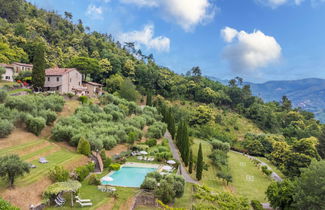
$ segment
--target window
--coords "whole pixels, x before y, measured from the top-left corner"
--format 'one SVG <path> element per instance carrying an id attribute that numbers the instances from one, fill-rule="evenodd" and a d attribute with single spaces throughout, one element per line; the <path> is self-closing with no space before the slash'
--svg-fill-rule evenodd
<path id="1" fill-rule="evenodd" d="M 70 83 L 72 81 L 71 77 L 70 79 Z"/>
<path id="2" fill-rule="evenodd" d="M 57 77 L 57 81 L 60 81 L 60 79 L 61 78 Z"/>
<path id="3" fill-rule="evenodd" d="M 79 85 L 80 87 L 80 83 L 79 81 Z"/>
<path id="4" fill-rule="evenodd" d="M 46 78 L 49 80 L 47 81 L 50 81 L 50 77 Z"/>
<path id="5" fill-rule="evenodd" d="M 59 90 L 59 86 L 58 85 L 57 90 Z"/>
<path id="6" fill-rule="evenodd" d="M 10 79 L 10 76 L 6 76 L 5 79 Z"/>

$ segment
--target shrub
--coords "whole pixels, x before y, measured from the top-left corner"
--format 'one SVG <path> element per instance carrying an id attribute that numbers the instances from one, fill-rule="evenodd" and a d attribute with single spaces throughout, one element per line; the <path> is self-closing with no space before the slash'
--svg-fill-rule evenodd
<path id="1" fill-rule="evenodd" d="M 257 200 L 251 200 L 251 205 L 253 209 L 254 210 L 263 210 L 264 209 L 261 203 Z"/>
<path id="2" fill-rule="evenodd" d="M 83 138 L 82 137 L 79 141 L 77 149 L 78 152 L 87 156 L 90 155 L 91 151 L 91 148 L 89 142 Z"/>
<path id="3" fill-rule="evenodd" d="M 82 104 L 84 104 L 88 103 L 88 97 L 86 96 L 81 96 L 80 95 L 79 100 Z"/>
<path id="4" fill-rule="evenodd" d="M 52 139 L 56 141 L 66 141 L 70 143 L 70 141 L 73 137 L 74 139 L 74 131 L 73 127 L 69 126 L 55 125 L 55 126 L 52 130 Z M 73 140 L 71 144 L 73 146 L 77 146 L 80 138 L 79 136 L 78 138 Z"/>
<path id="5" fill-rule="evenodd" d="M 226 142 L 223 142 L 215 139 L 211 141 L 211 146 L 212 144 L 213 149 L 221 150 L 225 152 L 229 152 L 230 148 L 230 144 Z"/>
<path id="6" fill-rule="evenodd" d="M 7 97 L 7 92 L 2 90 L 0 90 L 0 103 L 4 103 Z"/>
<path id="7" fill-rule="evenodd" d="M 148 128 L 148 131 L 147 136 L 151 138 L 155 138 L 158 139 L 162 137 L 166 131 L 166 129 L 167 127 L 165 123 L 160 122 L 156 122 Z"/>
<path id="8" fill-rule="evenodd" d="M 272 173 L 272 171 L 267 168 L 269 167 L 265 166 L 262 166 L 261 168 L 263 173 L 267 175 L 268 176 L 270 176 Z"/>
<path id="9" fill-rule="evenodd" d="M 116 146 L 117 142 L 115 138 L 113 137 L 115 136 L 105 136 L 102 138 L 103 146 L 104 148 L 108 150 L 109 150 Z"/>
<path id="10" fill-rule="evenodd" d="M 98 151 L 102 149 L 103 147 L 103 142 L 99 139 L 94 136 L 95 137 L 89 138 L 89 143 L 91 147 L 91 150 L 96 151 Z"/>
<path id="11" fill-rule="evenodd" d="M 48 110 L 43 110 L 40 112 L 40 116 L 42 116 L 45 120 L 46 118 L 46 125 L 50 125 L 51 124 L 56 120 L 57 116 L 57 115 L 54 111 Z"/>
<path id="12" fill-rule="evenodd" d="M 0 199 L 0 209 L 3 210 L 19 210 L 19 208 L 13 206 L 8 202 L 4 200 L 1 198 Z"/>
<path id="13" fill-rule="evenodd" d="M 0 138 L 3 138 L 7 136 L 11 133 L 14 128 L 13 124 L 9 121 L 4 119 L 5 120 L 1 120 L 0 118 Z"/>
<path id="14" fill-rule="evenodd" d="M 28 131 L 33 133 L 38 136 L 41 132 L 44 127 L 45 127 L 46 123 L 45 119 L 41 117 L 34 117 L 28 114 L 26 122 L 26 126 Z"/>
<path id="15" fill-rule="evenodd" d="M 150 139 L 149 139 L 144 143 L 150 147 L 156 146 L 157 144 L 157 140 L 152 138 Z"/>
<path id="16" fill-rule="evenodd" d="M 121 166 L 119 165 L 121 164 L 116 163 L 112 163 L 111 165 L 110 163 L 109 169 L 112 170 L 116 171 L 119 170 Z"/>
<path id="17" fill-rule="evenodd" d="M 69 176 L 69 172 L 62 167 L 64 166 L 55 166 L 54 168 L 50 169 L 49 174 L 50 179 L 54 182 L 63 182 L 68 180 Z"/>
<path id="18" fill-rule="evenodd" d="M 96 174 L 93 174 L 89 176 L 88 180 L 88 184 L 91 185 L 100 185 L 101 184 L 99 179 L 97 178 Z"/>
<path id="19" fill-rule="evenodd" d="M 146 177 L 144 181 L 143 182 L 140 187 L 141 189 L 154 190 L 157 186 L 157 182 L 155 178 Z"/>
<path id="20" fill-rule="evenodd" d="M 94 163 L 89 163 L 89 164 L 82 166 L 76 168 L 75 170 L 76 176 L 77 174 L 77 178 L 79 181 L 83 181 L 89 174 L 89 173 L 93 171 L 95 167 Z"/>
<path id="21" fill-rule="evenodd" d="M 159 187 L 156 188 L 155 193 L 156 197 L 162 201 L 163 203 L 167 204 L 173 201 L 175 197 L 175 193 L 173 185 L 169 183 L 165 180 L 162 180 L 160 183 Z"/>
<path id="22" fill-rule="evenodd" d="M 151 172 L 146 175 L 146 177 L 153 178 L 158 182 L 160 182 L 160 181 L 163 177 L 159 172 L 155 171 L 153 172 Z"/>
<path id="23" fill-rule="evenodd" d="M 127 143 L 132 144 L 137 140 L 138 140 L 138 134 L 135 132 L 133 131 L 128 134 L 128 138 Z"/>
<path id="24" fill-rule="evenodd" d="M 103 163 L 104 168 L 109 168 L 112 163 L 112 160 L 109 158 L 108 158 L 104 160 Z"/>

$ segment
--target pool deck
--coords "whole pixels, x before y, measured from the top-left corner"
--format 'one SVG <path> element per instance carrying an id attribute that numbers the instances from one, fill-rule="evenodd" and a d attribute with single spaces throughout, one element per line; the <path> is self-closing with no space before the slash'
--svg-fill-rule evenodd
<path id="1" fill-rule="evenodd" d="M 155 168 L 157 169 L 162 167 L 162 165 L 158 164 L 143 163 L 131 162 L 127 162 L 120 167 L 134 167 L 149 168 Z"/>

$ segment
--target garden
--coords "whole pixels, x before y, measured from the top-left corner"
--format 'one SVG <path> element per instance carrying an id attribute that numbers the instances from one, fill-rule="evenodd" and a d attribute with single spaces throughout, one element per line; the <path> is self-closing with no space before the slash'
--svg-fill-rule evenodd
<path id="1" fill-rule="evenodd" d="M 49 95 L 45 97 L 44 95 L 35 95 L 13 96 L 8 96 L 6 91 L 0 90 L 0 138 L 6 137 L 17 127 L 23 127 L 28 131 L 38 136 L 47 125 L 50 125 L 56 120 L 57 116 L 57 112 L 63 111 L 62 110 L 65 102 L 62 96 L 54 95 Z"/>
<path id="2" fill-rule="evenodd" d="M 100 101 L 102 103 L 99 105 L 88 103 L 78 108 L 75 112 L 73 116 L 62 118 L 57 122 L 52 131 L 52 139 L 56 141 L 66 141 L 72 146 L 77 146 L 81 137 L 87 140 L 90 144 L 93 151 L 104 149 L 109 150 L 118 144 L 126 143 L 131 144 L 141 139 L 144 135 L 143 128 L 148 125 L 148 130 L 145 135 L 149 138 L 161 138 L 166 130 L 166 125 L 160 121 L 162 117 L 154 107 L 144 107 L 143 109 L 134 102 L 129 102 L 113 95 L 108 94 L 103 96 Z"/>

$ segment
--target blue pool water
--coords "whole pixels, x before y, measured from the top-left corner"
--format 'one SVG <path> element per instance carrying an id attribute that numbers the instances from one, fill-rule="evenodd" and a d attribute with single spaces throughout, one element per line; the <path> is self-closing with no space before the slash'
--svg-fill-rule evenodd
<path id="1" fill-rule="evenodd" d="M 152 172 L 157 170 L 156 168 L 152 168 L 134 167 L 123 167 L 119 170 L 113 172 L 107 175 L 113 179 L 113 181 L 101 181 L 102 184 L 105 185 L 119 186 L 128 187 L 140 187 L 140 186 L 144 180 L 144 179 L 147 174 L 147 173 Z"/>

